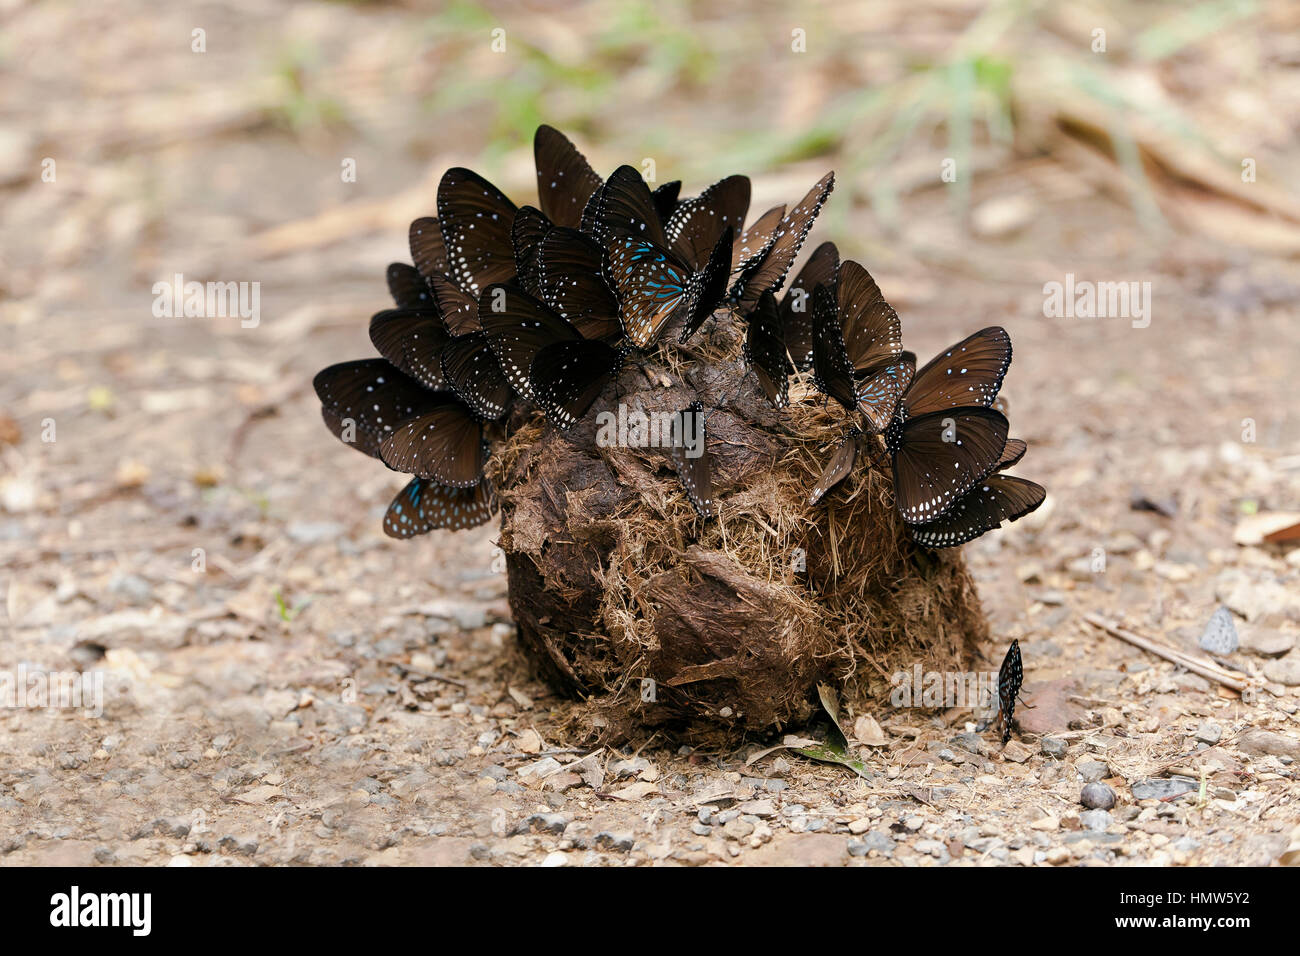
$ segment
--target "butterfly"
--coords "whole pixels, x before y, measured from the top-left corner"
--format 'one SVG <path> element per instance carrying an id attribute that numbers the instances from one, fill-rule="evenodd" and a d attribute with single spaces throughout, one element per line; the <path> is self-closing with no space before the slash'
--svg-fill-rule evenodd
<path id="1" fill-rule="evenodd" d="M 769 290 L 761 296 L 755 308 L 746 319 L 746 335 L 743 352 L 746 361 L 755 374 L 764 393 L 775 407 L 784 408 L 789 404 L 788 367 L 782 321 L 774 296 Z"/>
<path id="2" fill-rule="evenodd" d="M 393 263 L 388 266 L 386 277 L 390 294 L 399 308 L 408 309 L 428 308 L 434 305 L 433 292 L 428 282 L 415 267 L 402 263 Z"/>
<path id="3" fill-rule="evenodd" d="M 580 339 L 553 343 L 540 349 L 534 357 L 529 370 L 528 384 L 536 401 L 552 423 L 561 428 L 568 428 L 583 418 L 595 400 L 622 367 L 623 353 L 603 341 Z"/>
<path id="4" fill-rule="evenodd" d="M 977 487 L 995 468 L 1007 443 L 1008 420 L 998 412 L 984 406 L 971 406 L 930 412 L 904 420 L 896 417 L 885 431 L 886 446 L 892 457 L 896 505 L 906 524 L 929 524 L 945 514 L 968 492 Z"/>
<path id="5" fill-rule="evenodd" d="M 666 244 L 662 221 L 656 206 L 654 197 L 641 175 L 634 167 L 624 165 L 617 168 L 608 179 L 590 198 L 583 212 L 580 231 L 592 236 L 603 249 L 615 236 L 633 236 L 650 242 L 661 247 Z"/>
<path id="6" fill-rule="evenodd" d="M 584 337 L 614 342 L 622 336 L 622 326 L 619 320 L 619 302 L 603 277 L 603 253 L 593 239 L 576 230 L 556 226 L 549 231 L 536 250 L 533 293 L 561 316 L 573 324 Z"/>
<path id="7" fill-rule="evenodd" d="M 781 302 L 780 311 L 784 328 L 785 346 L 796 368 L 801 372 L 811 368 L 814 360 L 813 341 L 813 295 L 816 287 L 823 284 L 830 288 L 835 288 L 839 269 L 839 254 L 834 242 L 824 242 L 816 248 L 791 284 Z"/>
<path id="8" fill-rule="evenodd" d="M 702 403 L 697 400 L 679 413 L 681 442 L 674 442 L 670 451 L 670 456 L 679 479 L 692 505 L 701 518 L 708 519 L 716 514 L 713 498 L 711 471 L 711 460 L 707 450 L 706 419 Z"/>
<path id="9" fill-rule="evenodd" d="M 674 254 L 655 242 L 627 235 L 613 237 L 606 248 L 606 272 L 620 304 L 619 316 L 625 334 L 635 348 L 646 349 L 654 345 L 666 324 L 681 314 L 686 318 L 678 341 L 685 342 L 725 298 L 733 228 L 727 227 L 719 237 L 703 270 L 695 273 Z"/>
<path id="10" fill-rule="evenodd" d="M 433 300 L 447 330 L 454 335 L 461 335 L 476 331 L 478 327 L 477 304 L 476 298 L 464 292 L 449 277 L 435 272 L 428 278 L 428 286 L 432 291 Z"/>
<path id="11" fill-rule="evenodd" d="M 385 310 L 373 315 L 369 325 L 369 335 L 377 351 L 400 371 L 410 376 L 430 391 L 442 391 L 449 387 L 442 371 L 441 352 L 451 339 L 438 310 L 431 306 L 426 308 Z"/>
<path id="12" fill-rule="evenodd" d="M 1021 656 L 1017 640 L 1013 640 L 999 670 L 998 685 L 999 708 L 996 722 L 1002 731 L 1001 741 L 1004 746 L 1009 741 L 1016 702 L 1022 685 L 1023 669 Z"/>
<path id="13" fill-rule="evenodd" d="M 922 546 L 934 548 L 960 545 L 1000 526 L 1003 521 L 1014 521 L 1038 508 L 1045 499 L 1045 488 L 1031 481 L 1001 474 L 991 474 L 955 502 L 946 514 L 931 522 L 910 528 L 913 539 Z"/>
<path id="14" fill-rule="evenodd" d="M 451 278 L 466 293 L 475 298 L 488 283 L 508 281 L 516 274 L 512 229 L 517 209 L 511 201 L 486 179 L 467 169 L 455 167 L 443 174 L 437 193 L 438 218 L 448 256 Z"/>
<path id="15" fill-rule="evenodd" d="M 583 212 L 592 195 L 602 186 L 602 181 L 585 158 L 563 134 L 549 125 L 540 125 L 536 131 L 534 139 L 534 155 L 537 174 L 540 211 L 553 224 L 568 227 L 576 227 L 581 223 Z"/>
<path id="16" fill-rule="evenodd" d="M 834 487 L 850 473 L 863 446 L 864 437 L 862 431 L 856 427 L 851 427 L 843 439 L 837 444 L 830 461 L 810 493 L 808 501 L 809 506 L 815 505 Z"/>
<path id="17" fill-rule="evenodd" d="M 419 274 L 426 279 L 435 274 L 445 275 L 450 271 L 450 267 L 440 225 L 437 219 L 432 217 L 423 217 L 413 221 L 410 225 L 408 235 L 409 245 L 414 265 Z"/>
<path id="18" fill-rule="evenodd" d="M 419 382 L 400 371 L 385 358 L 370 358 L 331 365 L 317 373 L 312 383 L 322 406 L 322 416 L 329 430 L 343 442 L 372 457 L 382 459 L 381 448 L 383 443 L 402 423 L 426 411 L 441 399 L 429 391 Z"/>
<path id="19" fill-rule="evenodd" d="M 745 265 L 731 289 L 731 300 L 742 316 L 751 311 L 763 291 L 779 291 L 792 265 L 807 234 L 834 186 L 834 173 L 827 173 L 801 201 L 782 218 L 771 241 L 763 252 Z"/>
<path id="20" fill-rule="evenodd" d="M 520 289 L 502 285 L 492 285 L 485 290 L 480 310 L 482 331 L 497 359 L 499 367 L 510 386 L 525 399 L 532 401 L 535 397 L 529 375 L 533 361 L 539 351 L 549 345 L 565 341 L 581 341 L 583 337 L 573 325 L 538 299 Z M 500 307 L 487 306 L 489 300 Z"/>
<path id="21" fill-rule="evenodd" d="M 490 482 L 485 477 L 469 488 L 456 488 L 442 485 L 428 479 L 413 478 L 394 498 L 386 510 L 381 527 L 388 536 L 401 539 L 413 537 L 436 529 L 459 530 L 474 527 L 487 522 L 497 510 L 497 500 Z"/>
<path id="22" fill-rule="evenodd" d="M 814 291 L 813 342 L 814 381 L 818 388 L 851 410 L 857 408 L 863 415 L 871 431 L 882 432 L 894 416 L 898 403 L 912 379 L 916 357 L 905 358 L 901 345 L 901 324 L 896 313 L 884 300 L 871 276 L 857 262 L 847 261 L 840 267 L 834 297 L 827 285 L 818 285 Z"/>
<path id="23" fill-rule="evenodd" d="M 484 331 L 479 330 L 452 337 L 441 351 L 441 369 L 446 383 L 455 394 L 475 415 L 484 420 L 494 420 L 504 416 L 510 403 L 511 390 Z"/>
<path id="24" fill-rule="evenodd" d="M 745 176 L 733 175 L 714 183 L 699 195 L 679 202 L 665 224 L 666 245 L 679 259 L 693 270 L 699 270 L 704 267 L 723 232 L 729 227 L 733 230 L 733 235 L 741 230 L 750 201 L 751 187 L 749 179 Z"/>
<path id="25" fill-rule="evenodd" d="M 991 406 L 995 401 L 1012 358 L 1011 340 L 1005 330 L 996 326 L 982 329 L 944 350 L 915 374 L 900 403 L 899 414 L 904 419 L 929 412 L 973 405 Z"/>
<path id="26" fill-rule="evenodd" d="M 380 457 L 391 469 L 455 488 L 471 488 L 479 482 L 488 456 L 488 449 L 479 420 L 451 394 L 430 394 L 426 407 L 388 431 L 379 446 Z"/>

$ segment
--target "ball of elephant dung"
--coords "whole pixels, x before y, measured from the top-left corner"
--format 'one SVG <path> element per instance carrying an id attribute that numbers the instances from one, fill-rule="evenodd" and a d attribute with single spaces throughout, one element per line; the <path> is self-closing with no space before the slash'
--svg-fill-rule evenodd
<path id="1" fill-rule="evenodd" d="M 1081 791 L 1080 802 L 1086 807 L 1093 809 L 1108 810 L 1114 807 L 1116 798 L 1114 791 L 1109 785 L 1099 782 L 1094 782 L 1086 785 Z"/>

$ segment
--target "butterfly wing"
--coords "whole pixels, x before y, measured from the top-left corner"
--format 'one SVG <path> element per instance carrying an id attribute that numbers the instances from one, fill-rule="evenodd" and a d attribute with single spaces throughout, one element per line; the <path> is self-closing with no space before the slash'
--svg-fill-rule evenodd
<path id="1" fill-rule="evenodd" d="M 1021 687 L 1023 676 L 1023 666 L 1017 639 L 1013 641 L 999 671 L 998 687 L 999 701 L 999 722 L 1002 727 L 1002 744 L 1005 745 L 1009 739 L 1016 701 Z"/>
<path id="2" fill-rule="evenodd" d="M 786 208 L 783 204 L 772 208 L 763 214 L 758 219 L 735 238 L 732 253 L 732 275 L 741 274 L 755 266 L 775 241 L 778 229 L 785 215 Z"/>
<path id="3" fill-rule="evenodd" d="M 840 322 L 850 362 L 857 369 L 865 369 L 896 358 L 902 350 L 901 339 L 901 324 L 897 313 L 885 300 L 877 284 L 864 267 L 849 259 L 843 263 L 838 271 L 837 300 Z"/>
<path id="4" fill-rule="evenodd" d="M 1027 445 L 1023 440 L 1011 438 L 1007 442 L 995 470 L 1001 471 L 1013 466 L 1021 460 L 1027 451 Z"/>
<path id="5" fill-rule="evenodd" d="M 816 505 L 824 496 L 829 491 L 851 473 L 862 444 L 861 432 L 853 427 L 846 436 L 838 443 L 826 468 L 811 491 L 809 498 L 809 505 Z"/>
<path id="6" fill-rule="evenodd" d="M 639 172 L 633 167 L 625 165 L 615 170 L 608 180 L 591 198 L 583 214 L 581 231 L 592 236 L 603 246 L 607 246 L 611 239 L 617 236 L 632 236 L 662 247 L 666 245 L 663 229 L 651 192 Z"/>
<path id="7" fill-rule="evenodd" d="M 1045 489 L 1034 482 L 1001 474 L 992 474 L 964 495 L 941 518 L 911 528 L 912 537 L 918 544 L 933 548 L 958 546 L 998 527 L 1005 521 L 1014 521 L 1038 508 L 1046 497 Z"/>
<path id="8" fill-rule="evenodd" d="M 539 246 L 552 228 L 551 224 L 544 214 L 529 205 L 519 209 L 515 216 L 511 231 L 512 245 L 514 252 L 517 277 L 519 285 L 527 291 L 535 293 L 537 286 L 537 258 Z"/>
<path id="9" fill-rule="evenodd" d="M 884 431 L 892 420 L 903 395 L 912 381 L 915 369 L 915 354 L 903 351 L 897 358 L 887 360 L 867 369 L 854 371 L 854 392 L 858 410 L 862 413 L 870 431 L 876 433 Z"/>
<path id="10" fill-rule="evenodd" d="M 789 405 L 787 363 L 781 315 L 771 292 L 766 292 L 759 300 L 753 312 L 748 316 L 744 352 L 746 360 L 753 370 L 762 390 L 775 407 L 783 408 Z"/>
<path id="11" fill-rule="evenodd" d="M 652 243 L 629 236 L 613 238 L 606 249 L 606 273 L 620 303 L 619 318 L 626 336 L 637 348 L 647 349 L 657 341 L 663 328 L 686 300 L 689 277 L 685 268 L 666 250 Z"/>
<path id="12" fill-rule="evenodd" d="M 679 203 L 664 228 L 667 245 L 681 261 L 694 270 L 703 270 L 724 231 L 729 227 L 735 232 L 741 229 L 749 206 L 751 187 L 749 179 L 745 176 L 733 175 L 714 183 L 698 196 L 689 198 Z M 727 272 L 730 270 L 730 240 L 728 246 Z"/>
<path id="13" fill-rule="evenodd" d="M 474 527 L 488 522 L 497 509 L 497 500 L 490 482 L 484 477 L 471 488 L 452 488 L 427 479 L 412 478 L 390 503 L 383 520 L 383 531 L 390 537 L 401 539 L 414 537 L 437 529 L 458 530 Z"/>
<path id="14" fill-rule="evenodd" d="M 1006 444 L 1008 424 L 1006 417 L 991 409 L 977 406 L 929 413 L 902 423 L 892 435 L 894 487 L 897 507 L 907 524 L 927 524 L 947 513 L 954 503 L 983 480 L 995 467 Z"/>
<path id="15" fill-rule="evenodd" d="M 381 458 L 380 447 L 384 439 L 394 431 L 402 421 L 416 416 L 441 400 L 415 380 L 399 371 L 385 358 L 371 358 L 332 365 L 318 372 L 312 383 L 322 405 L 322 415 L 331 432 L 342 441 L 372 457 Z"/>
<path id="16" fill-rule="evenodd" d="M 828 172 L 781 221 L 772 243 L 758 260 L 743 271 L 731 290 L 732 298 L 742 315 L 750 311 L 763 291 L 779 291 L 813 223 L 834 186 L 834 174 Z"/>
<path id="17" fill-rule="evenodd" d="M 585 338 L 615 341 L 623 334 L 619 320 L 619 304 L 603 277 L 604 269 L 602 251 L 592 239 L 576 230 L 558 227 L 550 231 L 537 250 L 537 295 L 548 307 L 573 324 Z"/>
<path id="18" fill-rule="evenodd" d="M 780 309 L 785 335 L 785 347 L 798 370 L 805 371 L 813 366 L 813 292 L 817 285 L 825 284 L 830 289 L 836 288 L 839 260 L 837 247 L 831 242 L 824 242 L 815 249 L 790 286 L 781 302 Z"/>
<path id="19" fill-rule="evenodd" d="M 680 203 L 679 197 L 682 184 L 679 179 L 662 184 L 652 192 L 652 198 L 661 223 L 667 223 Z"/>
<path id="20" fill-rule="evenodd" d="M 608 344 L 598 341 L 582 340 L 555 343 L 542 348 L 533 360 L 529 375 L 531 388 L 538 404 L 556 427 L 567 428 L 582 419 L 621 365 L 621 354 Z"/>
<path id="21" fill-rule="evenodd" d="M 504 415 L 511 400 L 511 389 L 484 332 L 480 330 L 453 337 L 442 351 L 441 362 L 444 377 L 453 392 L 474 414 L 485 420 L 495 420 Z"/>
<path id="22" fill-rule="evenodd" d="M 683 343 L 690 338 L 724 301 L 726 297 L 729 274 L 730 251 L 732 247 L 733 228 L 729 225 L 717 239 L 713 250 L 703 270 L 689 278 L 687 291 L 688 313 L 678 341 Z"/>
<path id="23" fill-rule="evenodd" d="M 434 304 L 433 296 L 430 286 L 415 267 L 402 263 L 392 263 L 387 268 L 386 277 L 389 291 L 398 308 L 407 309 L 428 308 Z"/>
<path id="24" fill-rule="evenodd" d="M 448 274 L 450 267 L 439 221 L 433 217 L 423 217 L 413 221 L 410 225 L 408 235 L 410 252 L 416 269 L 425 279 L 434 274 Z"/>
<path id="25" fill-rule="evenodd" d="M 682 424 L 680 444 L 675 441 L 670 451 L 670 456 L 679 479 L 692 505 L 700 516 L 706 519 L 715 515 L 711 474 L 711 459 L 707 449 L 706 424 L 703 404 L 696 400 L 686 409 L 679 413 Z"/>
<path id="26" fill-rule="evenodd" d="M 492 285 L 485 290 L 479 313 L 482 327 L 503 375 L 514 390 L 527 400 L 535 400 L 529 375 L 534 358 L 541 349 L 556 342 L 581 340 L 581 336 L 573 326 L 538 299 L 518 289 L 501 285 Z M 498 310 L 490 302 L 501 306 Z"/>
<path id="27" fill-rule="evenodd" d="M 428 285 L 432 292 L 434 302 L 448 331 L 454 335 L 466 334 L 478 330 L 477 300 L 464 292 L 446 276 L 436 273 L 428 279 Z"/>
<path id="28" fill-rule="evenodd" d="M 440 182 L 437 195 L 438 217 L 449 256 L 451 277 L 462 290 L 474 298 L 488 284 L 510 280 L 516 273 L 514 249 L 511 232 L 516 212 L 516 206 L 491 183 L 468 169 L 456 167 L 445 172 Z"/>
<path id="29" fill-rule="evenodd" d="M 405 421 L 389 433 L 380 446 L 382 460 L 395 470 L 456 488 L 470 488 L 479 483 L 487 457 L 487 448 L 483 438 L 481 424 L 468 409 L 450 395 L 432 396 L 440 400 L 423 413 Z"/>
<path id="30" fill-rule="evenodd" d="M 1012 351 L 1009 335 L 1000 327 L 989 327 L 973 334 L 943 351 L 918 371 L 903 400 L 904 417 L 913 417 L 936 411 L 971 405 L 989 406 L 993 403 L 1011 361 Z"/>
<path id="31" fill-rule="evenodd" d="M 591 197 L 602 185 L 602 180 L 568 138 L 550 125 L 540 125 L 535 133 L 534 152 L 538 183 L 539 204 L 542 212 L 554 224 L 573 228 L 580 224 L 584 208 Z"/>
<path id="32" fill-rule="evenodd" d="M 448 387 L 441 368 L 441 351 L 451 339 L 437 310 L 432 308 L 386 310 L 373 315 L 369 325 L 369 335 L 377 351 L 398 369 L 432 391 L 441 391 Z"/>
<path id="33" fill-rule="evenodd" d="M 814 383 L 819 390 L 840 402 L 847 409 L 852 410 L 856 403 L 854 371 L 847 354 L 833 296 L 825 285 L 820 285 L 815 288 L 813 296 L 813 323 Z"/>

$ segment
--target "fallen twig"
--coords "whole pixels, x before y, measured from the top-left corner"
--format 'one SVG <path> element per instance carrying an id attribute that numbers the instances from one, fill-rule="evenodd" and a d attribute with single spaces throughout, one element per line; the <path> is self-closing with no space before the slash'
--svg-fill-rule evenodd
<path id="1" fill-rule="evenodd" d="M 1110 634 L 1160 657 L 1178 664 L 1191 671 L 1241 693 L 1250 688 L 1258 686 L 1257 682 L 1245 675 L 1229 671 L 1212 663 L 1201 660 L 1185 652 L 1165 645 L 1125 629 L 1095 613 L 1084 614 L 1084 620 L 1096 627 Z"/>

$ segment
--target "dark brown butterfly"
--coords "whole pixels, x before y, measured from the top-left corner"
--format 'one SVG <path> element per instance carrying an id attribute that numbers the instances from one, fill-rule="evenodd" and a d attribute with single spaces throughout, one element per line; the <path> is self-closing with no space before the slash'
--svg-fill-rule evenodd
<path id="1" fill-rule="evenodd" d="M 500 368 L 508 383 L 524 398 L 531 401 L 536 400 L 529 375 L 533 361 L 540 350 L 557 342 L 582 340 L 582 336 L 570 323 L 537 298 L 510 286 L 492 285 L 485 290 L 479 311 L 482 329 L 496 357 Z"/>
<path id="2" fill-rule="evenodd" d="M 456 488 L 469 488 L 475 486 L 482 476 L 488 453 L 480 422 L 473 414 L 450 394 L 429 395 L 431 402 L 420 414 L 407 419 L 386 435 L 379 448 L 383 461 L 395 470 Z"/>
<path id="3" fill-rule="evenodd" d="M 516 273 L 512 229 L 516 213 L 516 206 L 487 180 L 470 170 L 458 167 L 447 170 L 441 179 L 437 194 L 438 217 L 449 260 L 450 276 L 464 292 L 475 298 L 487 284 L 509 281 Z"/>
<path id="4" fill-rule="evenodd" d="M 583 211 L 591 197 L 602 185 L 602 181 L 584 157 L 564 135 L 550 125 L 540 125 L 535 133 L 534 152 L 538 183 L 539 204 L 542 212 L 550 222 L 561 226 L 576 227 L 581 223 Z"/>
<path id="5" fill-rule="evenodd" d="M 916 359 L 904 359 L 901 344 L 901 324 L 896 313 L 881 296 L 878 286 L 863 267 L 850 260 L 840 266 L 833 297 L 829 287 L 822 285 L 814 289 L 813 342 L 814 381 L 817 387 L 849 409 L 859 409 L 872 433 L 883 431 L 893 417 L 903 394 L 912 379 Z"/>
<path id="6" fill-rule="evenodd" d="M 1012 352 L 1010 337 L 1002 327 L 989 327 L 976 332 L 940 353 L 916 373 L 900 404 L 899 413 L 904 419 L 931 412 L 972 405 L 992 406 L 1011 362 Z"/>
<path id="7" fill-rule="evenodd" d="M 991 474 L 960 498 L 939 519 L 909 528 L 913 538 L 918 544 L 933 548 L 957 546 L 999 527 L 1003 521 L 1014 521 L 1037 509 L 1045 499 L 1045 488 L 1031 481 L 1001 474 Z"/>
<path id="8" fill-rule="evenodd" d="M 733 230 L 733 235 L 741 229 L 749 206 L 751 187 L 749 179 L 744 176 L 733 175 L 714 183 L 700 194 L 679 202 L 665 225 L 666 246 L 693 271 L 699 271 L 705 266 L 724 231 L 729 227 Z M 726 265 L 729 272 L 730 257 Z"/>
<path id="9" fill-rule="evenodd" d="M 518 284 L 527 291 L 536 293 L 537 251 L 546 236 L 552 229 L 552 225 L 543 213 L 530 206 L 523 206 L 516 212 L 511 231 L 511 239 L 514 252 Z"/>
<path id="10" fill-rule="evenodd" d="M 681 425 L 679 434 L 680 442 L 675 440 L 669 453 L 679 479 L 693 507 L 702 518 L 707 519 L 715 515 L 711 471 L 711 458 L 707 450 L 706 419 L 702 403 L 697 400 L 678 414 Z"/>
<path id="11" fill-rule="evenodd" d="M 837 445 L 825 470 L 814 486 L 809 497 L 808 505 L 815 505 L 835 486 L 851 473 L 857 457 L 863 450 L 864 435 L 859 428 L 851 427 L 849 431 Z"/>
<path id="12" fill-rule="evenodd" d="M 335 364 L 322 370 L 314 377 L 313 384 L 322 406 L 322 416 L 331 432 L 343 442 L 374 458 L 381 458 L 381 444 L 405 421 L 422 413 L 445 399 L 430 392 L 422 384 L 400 371 L 384 358 L 372 358 Z"/>
<path id="13" fill-rule="evenodd" d="M 597 340 L 574 340 L 558 342 L 541 348 L 533 360 L 529 374 L 529 385 L 536 401 L 553 424 L 561 428 L 568 428 L 582 419 L 596 399 L 621 368 L 623 354 L 608 344 Z"/>
<path id="14" fill-rule="evenodd" d="M 612 238 L 606 248 L 606 272 L 620 304 L 619 318 L 628 339 L 639 350 L 654 346 L 666 324 L 680 316 L 684 322 L 680 338 L 683 342 L 699 328 L 725 298 L 729 253 L 732 243 L 732 231 L 729 226 L 719 238 L 703 271 L 696 272 L 661 245 L 627 234 Z"/>
<path id="15" fill-rule="evenodd" d="M 1023 677 L 1023 670 L 1021 656 L 1017 640 L 1013 640 L 999 670 L 998 685 L 999 708 L 997 718 L 997 724 L 1001 730 L 1001 741 L 1004 746 L 1009 741 L 1016 702 L 1019 695 Z"/>
<path id="16" fill-rule="evenodd" d="M 793 264 L 807 234 L 834 186 L 834 173 L 827 173 L 799 203 L 784 216 L 776 230 L 774 239 L 762 254 L 743 268 L 731 290 L 731 298 L 741 315 L 749 314 L 763 291 L 779 291 L 789 270 Z"/>
<path id="17" fill-rule="evenodd" d="M 791 284 L 781 302 L 780 310 L 784 331 L 786 348 L 797 370 L 805 371 L 812 367 L 814 359 L 813 336 L 814 290 L 820 284 L 835 289 L 839 266 L 838 250 L 833 242 L 824 242 L 816 248 Z"/>
<path id="18" fill-rule="evenodd" d="M 583 213 L 581 231 L 592 236 L 603 249 L 616 237 L 629 236 L 650 242 L 660 247 L 667 246 L 661 220 L 652 194 L 641 175 L 634 167 L 624 165 L 615 170 L 608 179 L 591 197 Z"/>
<path id="19" fill-rule="evenodd" d="M 497 500 L 490 482 L 485 476 L 470 488 L 454 488 L 423 478 L 413 478 L 395 497 L 387 508 L 383 521 L 383 531 L 390 537 L 402 539 L 414 537 L 438 529 L 454 531 L 477 526 L 487 522 L 497 510 Z"/>
<path id="20" fill-rule="evenodd" d="M 456 397 L 482 420 L 495 420 L 506 414 L 511 398 L 511 390 L 484 331 L 479 330 L 453 337 L 441 351 L 441 366 L 444 378 Z"/>
<path id="21" fill-rule="evenodd" d="M 432 290 L 433 300 L 448 331 L 454 335 L 467 334 L 478 330 L 477 305 L 476 298 L 464 292 L 449 277 L 435 273 L 428 278 L 428 287 Z"/>
<path id="22" fill-rule="evenodd" d="M 451 338 L 436 307 L 419 309 L 384 310 L 373 316 L 369 325 L 369 335 L 377 351 L 398 369 L 410 376 L 432 391 L 440 391 L 448 388 L 441 366 L 441 353 Z"/>
<path id="23" fill-rule="evenodd" d="M 603 252 L 594 240 L 579 231 L 562 227 L 554 227 L 539 244 L 536 252 L 535 295 L 578 330 L 584 338 L 616 342 L 623 333 L 619 317 L 619 302 L 604 279 Z"/>
<path id="24" fill-rule="evenodd" d="M 774 243 L 786 211 L 786 206 L 781 204 L 765 212 L 747 228 L 735 236 L 733 243 L 731 274 L 736 275 L 744 273 L 758 262 Z"/>
<path id="25" fill-rule="evenodd" d="M 781 316 L 772 292 L 765 292 L 746 320 L 746 336 L 743 348 L 744 358 L 753 371 L 769 401 L 777 408 L 784 408 L 789 404 L 788 365 Z"/>
<path id="26" fill-rule="evenodd" d="M 885 431 L 886 445 L 893 457 L 895 503 L 907 524 L 928 524 L 945 514 L 965 494 L 978 486 L 996 466 L 1007 443 L 1008 420 L 999 413 L 982 405 L 929 412 L 903 420 L 896 417 Z"/>

